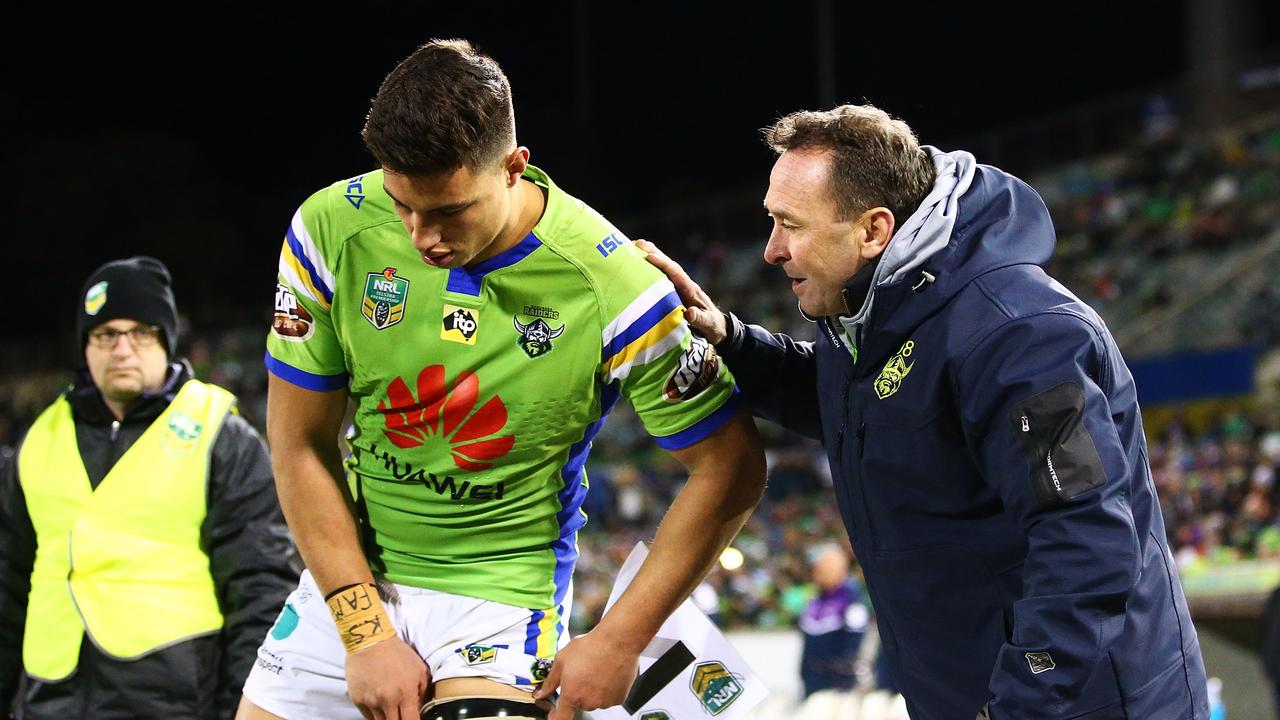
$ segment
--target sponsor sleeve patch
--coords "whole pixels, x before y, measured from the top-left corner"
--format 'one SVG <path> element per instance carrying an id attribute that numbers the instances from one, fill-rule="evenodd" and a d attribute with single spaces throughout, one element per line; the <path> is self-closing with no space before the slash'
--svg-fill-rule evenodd
<path id="1" fill-rule="evenodd" d="M 272 332 L 275 336 L 288 341 L 304 341 L 312 336 L 314 329 L 314 318 L 298 301 L 297 297 L 289 287 L 278 282 L 276 286 L 275 306 L 272 324 Z"/>
<path id="2" fill-rule="evenodd" d="M 694 335 L 690 344 L 678 357 L 677 366 L 668 377 L 663 389 L 663 398 L 670 402 L 680 402 L 694 397 L 713 385 L 719 374 L 720 360 L 716 351 L 704 338 Z"/>

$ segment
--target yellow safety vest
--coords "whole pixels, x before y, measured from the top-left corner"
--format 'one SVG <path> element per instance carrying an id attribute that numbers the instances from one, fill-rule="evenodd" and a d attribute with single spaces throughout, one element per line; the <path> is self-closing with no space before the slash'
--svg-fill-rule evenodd
<path id="1" fill-rule="evenodd" d="M 206 489 L 212 443 L 236 398 L 219 387 L 190 379 L 167 408 L 114 465 L 96 489 L 92 487 L 78 450 L 71 406 L 64 396 L 44 411 L 31 427 L 19 453 L 19 477 L 37 541 L 23 641 L 23 660 L 28 675 L 47 681 L 63 680 L 75 671 L 85 631 L 102 651 L 121 659 L 134 659 L 188 638 L 218 631 L 224 625 L 207 556 L 201 548 L 201 527 L 206 515 Z"/>

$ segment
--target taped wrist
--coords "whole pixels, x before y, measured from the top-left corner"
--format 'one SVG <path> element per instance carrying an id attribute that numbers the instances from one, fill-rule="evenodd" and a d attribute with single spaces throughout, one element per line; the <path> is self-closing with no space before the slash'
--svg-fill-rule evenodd
<path id="1" fill-rule="evenodd" d="M 339 636 L 348 654 L 353 654 L 396 636 L 396 632 L 373 583 L 359 583 L 342 587 L 326 595 L 325 601 L 337 626 Z"/>

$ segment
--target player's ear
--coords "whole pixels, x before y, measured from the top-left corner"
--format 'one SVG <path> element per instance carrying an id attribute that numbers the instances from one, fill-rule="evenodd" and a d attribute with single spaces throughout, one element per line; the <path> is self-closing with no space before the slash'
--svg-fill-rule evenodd
<path id="1" fill-rule="evenodd" d="M 525 146 L 521 146 L 514 149 L 505 159 L 505 171 L 507 179 L 507 187 L 514 187 L 528 165 L 529 155 L 529 150 Z"/>

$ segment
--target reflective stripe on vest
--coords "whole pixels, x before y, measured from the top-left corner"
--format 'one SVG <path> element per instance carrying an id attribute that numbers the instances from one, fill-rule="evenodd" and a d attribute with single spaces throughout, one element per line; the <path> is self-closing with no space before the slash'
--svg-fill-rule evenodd
<path id="1" fill-rule="evenodd" d="M 120 458 L 95 490 L 91 485 L 79 452 L 71 407 L 64 396 L 43 412 L 31 427 L 19 453 L 19 477 L 37 540 L 23 642 L 23 660 L 28 675 L 45 680 L 62 680 L 75 671 L 84 631 L 101 650 L 119 659 L 133 659 L 188 638 L 217 631 L 223 624 L 207 556 L 201 548 L 201 527 L 206 515 L 206 490 L 211 446 L 235 399 L 228 391 L 191 379 L 180 390 L 170 405 Z"/>

